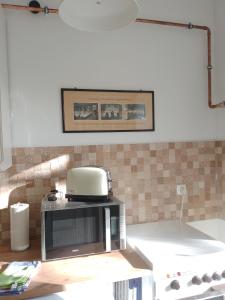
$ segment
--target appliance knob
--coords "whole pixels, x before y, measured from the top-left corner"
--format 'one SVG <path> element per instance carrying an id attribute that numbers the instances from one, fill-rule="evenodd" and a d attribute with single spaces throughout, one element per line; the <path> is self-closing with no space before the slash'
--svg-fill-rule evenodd
<path id="1" fill-rule="evenodd" d="M 173 280 L 170 285 L 171 289 L 179 290 L 180 288 L 180 286 L 179 281 L 175 280 Z"/>
<path id="2" fill-rule="evenodd" d="M 202 281 L 198 276 L 194 276 L 192 279 L 192 283 L 195 285 L 199 285 L 203 282 Z"/>
<path id="3" fill-rule="evenodd" d="M 205 282 L 209 283 L 213 280 L 212 279 L 208 274 L 204 274 L 202 278 L 203 282 Z M 224 274 L 225 276 L 225 273 Z"/>
<path id="4" fill-rule="evenodd" d="M 222 275 L 223 278 L 225 278 L 225 270 L 224 270 L 221 275 Z"/>
<path id="5" fill-rule="evenodd" d="M 213 280 L 219 281 L 220 279 L 221 281 L 221 276 L 217 273 L 215 271 L 215 274 L 214 272 L 212 276 Z"/>

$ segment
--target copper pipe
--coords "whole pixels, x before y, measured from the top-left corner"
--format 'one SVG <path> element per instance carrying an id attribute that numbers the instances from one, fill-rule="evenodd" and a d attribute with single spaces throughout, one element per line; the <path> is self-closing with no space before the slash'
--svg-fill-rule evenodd
<path id="1" fill-rule="evenodd" d="M 19 5 L 5 4 L 1 4 L 1 5 L 3 8 L 19 10 L 23 11 L 40 12 L 45 12 L 45 8 L 37 7 L 23 6 Z M 58 13 L 58 9 L 56 9 L 48 8 L 48 13 Z"/>
<path id="2" fill-rule="evenodd" d="M 189 29 L 198 29 L 207 30 L 208 27 L 204 26 L 194 25 L 190 23 L 189 24 L 185 23 L 172 22 L 168 21 L 154 20 L 148 19 L 144 19 L 138 18 L 137 17 L 136 22 L 141 23 L 145 23 L 158 25 L 171 26 L 184 28 Z"/>
<path id="3" fill-rule="evenodd" d="M 213 70 L 211 63 L 211 43 L 212 45 L 211 38 L 211 32 L 210 28 L 207 27 L 207 38 L 208 56 L 208 67 L 207 65 L 208 73 L 208 106 L 211 108 L 225 107 L 225 101 L 223 101 L 217 104 L 212 104 L 212 77 L 211 72 L 212 74 L 212 68 Z"/>
<path id="4" fill-rule="evenodd" d="M 207 45 L 208 63 L 207 67 L 208 71 L 208 104 L 209 108 L 212 108 L 225 107 L 225 101 L 223 101 L 217 104 L 212 104 L 212 78 L 211 73 L 212 69 L 211 60 L 211 32 L 209 27 L 191 24 L 166 21 L 157 20 L 145 19 L 137 18 L 135 21 L 138 23 L 153 24 L 158 25 L 171 26 L 189 29 L 196 29 L 203 30 L 207 32 Z M 15 5 L 9 4 L 1 4 L 3 8 L 4 8 L 29 11 L 34 12 L 42 12 L 46 13 L 46 8 L 41 8 L 26 6 Z M 47 8 L 47 13 L 58 13 L 58 9 Z"/>
<path id="5" fill-rule="evenodd" d="M 211 108 L 215 108 L 218 106 L 216 105 L 211 103 L 212 95 L 212 83 L 211 85 L 212 80 L 211 71 L 212 71 L 211 58 L 211 31 L 208 27 L 207 34 L 207 39 L 208 55 L 208 67 L 207 65 L 208 73 L 208 106 Z"/>
<path id="6" fill-rule="evenodd" d="M 142 19 L 137 18 L 139 19 L 136 19 L 136 22 L 143 23 L 161 25 L 178 27 L 190 29 L 196 29 L 203 30 L 207 32 L 207 56 L 208 63 L 207 67 L 208 73 L 208 104 L 209 108 L 212 108 L 225 107 L 225 101 L 221 102 L 217 104 L 212 104 L 212 78 L 211 74 L 212 70 L 211 59 L 211 31 L 209 27 L 196 25 L 189 23 L 190 24 L 182 23 L 172 22 L 156 20 Z"/>

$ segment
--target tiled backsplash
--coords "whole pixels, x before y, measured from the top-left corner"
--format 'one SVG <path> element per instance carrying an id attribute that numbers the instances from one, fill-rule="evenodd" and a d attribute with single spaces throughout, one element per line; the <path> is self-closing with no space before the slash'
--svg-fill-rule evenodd
<path id="1" fill-rule="evenodd" d="M 13 166 L 8 170 L 0 174 L 0 244 L 9 242 L 10 233 L 9 212 L 9 205 L 18 202 L 28 202 L 30 206 L 30 239 L 40 236 L 40 204 L 43 196 L 53 188 L 65 189 L 65 181 L 68 168 L 86 165 L 101 165 L 109 169 L 112 174 L 114 195 L 126 203 L 127 224 L 168 219 L 180 218 L 180 209 L 182 199 L 184 204 L 183 211 L 183 219 L 188 220 L 201 219 L 215 217 L 222 213 L 225 199 L 225 142 L 217 141 L 208 141 L 206 142 L 182 142 L 139 144 L 129 144 L 86 146 L 19 148 L 13 149 Z M 177 184 L 187 184 L 187 195 L 182 198 L 175 193 Z"/>

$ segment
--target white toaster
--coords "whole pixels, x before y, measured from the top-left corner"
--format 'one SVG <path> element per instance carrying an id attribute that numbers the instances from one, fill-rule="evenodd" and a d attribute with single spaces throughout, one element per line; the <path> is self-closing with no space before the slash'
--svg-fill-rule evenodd
<path id="1" fill-rule="evenodd" d="M 111 176 L 110 172 L 102 167 L 92 166 L 87 166 L 83 167 L 78 167 L 70 169 L 67 174 L 67 190 L 66 197 L 71 201 L 80 201 L 85 202 L 96 201 L 102 201 L 104 202 L 109 200 L 112 195 Z"/>

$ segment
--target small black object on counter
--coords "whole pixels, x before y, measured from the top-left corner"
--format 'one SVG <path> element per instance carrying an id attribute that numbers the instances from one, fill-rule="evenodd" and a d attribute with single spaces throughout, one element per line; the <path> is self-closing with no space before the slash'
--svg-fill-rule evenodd
<path id="1" fill-rule="evenodd" d="M 57 199 L 56 195 L 58 192 L 58 190 L 54 189 L 55 190 L 51 190 L 49 194 L 47 196 L 48 201 L 56 201 Z"/>

